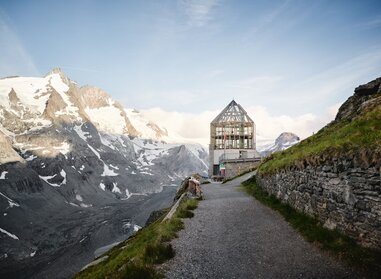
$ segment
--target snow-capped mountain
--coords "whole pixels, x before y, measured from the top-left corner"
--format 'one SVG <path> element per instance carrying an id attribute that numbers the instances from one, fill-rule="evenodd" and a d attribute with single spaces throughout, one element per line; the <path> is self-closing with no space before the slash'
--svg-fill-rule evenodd
<path id="1" fill-rule="evenodd" d="M 265 145 L 258 147 L 258 150 L 262 157 L 263 156 L 267 156 L 275 152 L 284 150 L 300 142 L 300 138 L 296 135 L 292 133 L 288 132 L 284 132 L 276 139 L 274 143 Z"/>
<path id="2" fill-rule="evenodd" d="M 177 186 L 184 177 L 192 173 L 207 173 L 207 153 L 201 145 L 193 144 L 170 143 L 171 136 L 164 127 L 145 119 L 136 110 L 126 109 L 101 89 L 90 86 L 81 87 L 64 75 L 58 68 L 43 77 L 13 77 L 0 79 L 0 270 L 0 274 L 12 274 L 16 265 L 22 275 L 22 263 L 31 267 L 45 263 L 58 253 L 65 254 L 59 260 L 75 258 L 72 250 L 65 248 L 86 244 L 87 255 L 77 251 L 77 262 L 73 267 L 73 273 L 89 258 L 89 253 L 110 241 L 126 237 L 130 230 L 123 226 L 123 222 L 138 222 L 143 225 L 150 212 L 170 202 L 172 198 L 168 186 Z M 57 270 L 48 267 L 37 272 L 52 272 Z"/>

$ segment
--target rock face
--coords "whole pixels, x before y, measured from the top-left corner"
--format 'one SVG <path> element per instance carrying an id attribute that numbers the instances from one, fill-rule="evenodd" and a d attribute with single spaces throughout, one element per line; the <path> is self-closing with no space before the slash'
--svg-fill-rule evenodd
<path id="1" fill-rule="evenodd" d="M 338 113 L 334 121 L 349 120 L 356 117 L 356 114 L 369 110 L 381 104 L 381 77 L 363 85 L 358 86 L 355 90 L 355 94 L 348 99 L 339 109 Z"/>
<path id="2" fill-rule="evenodd" d="M 270 145 L 262 146 L 259 150 L 261 156 L 267 156 L 275 152 L 284 150 L 300 142 L 300 138 L 296 135 L 293 133 L 287 132 L 283 132 L 275 141 L 275 143 Z"/>
<path id="3" fill-rule="evenodd" d="M 125 238 L 131 234 L 135 224 L 143 225 L 151 212 L 171 204 L 176 188 L 167 186 L 178 186 L 184 177 L 192 173 L 207 173 L 207 153 L 202 146 L 195 144 L 167 143 L 171 135 L 159 125 L 139 116 L 140 126 L 136 127 L 131 123 L 138 122 L 133 116 L 129 117 L 126 109 L 99 88 L 88 86 L 80 87 L 64 75 L 58 68 L 41 78 L 17 77 L 0 79 L 0 273 L 0 277 L 13 277 L 22 278 L 31 275 L 39 277 L 56 278 L 68 277 L 92 260 L 93 252 L 100 247 Z M 49 264 L 54 258 L 54 264 Z"/>
<path id="4" fill-rule="evenodd" d="M 300 211 L 317 218 L 328 228 L 337 229 L 351 237 L 362 245 L 374 248 L 381 249 L 381 150 L 377 146 L 371 149 L 361 149 L 345 150 L 345 152 L 327 152 L 321 155 L 298 162 L 293 165 L 270 174 L 258 174 L 257 181 L 259 186 Z M 347 123 L 361 116 L 363 121 L 371 121 L 379 124 L 379 118 L 364 118 L 368 112 L 379 112 L 381 108 L 381 77 L 369 83 L 357 87 L 353 96 L 348 99 L 340 108 L 334 122 L 328 125 Z"/>
<path id="5" fill-rule="evenodd" d="M 24 161 L 22 157 L 12 148 L 12 145 L 10 141 L 7 136 L 0 131 L 0 165 L 12 162 L 22 162 Z"/>

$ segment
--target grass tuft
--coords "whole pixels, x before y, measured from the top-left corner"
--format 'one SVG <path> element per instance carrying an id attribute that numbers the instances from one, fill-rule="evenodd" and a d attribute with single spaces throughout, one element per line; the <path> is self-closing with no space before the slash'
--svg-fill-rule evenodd
<path id="1" fill-rule="evenodd" d="M 197 207 L 199 200 L 184 200 L 179 206 L 173 218 L 162 223 L 165 214 L 157 220 L 139 231 L 132 237 L 116 246 L 105 254 L 109 256 L 107 260 L 84 270 L 75 275 L 74 278 L 78 279 L 82 279 L 86 278 L 91 279 L 104 278 L 117 279 L 126 278 L 155 279 L 164 278 L 163 274 L 156 269 L 154 265 L 162 263 L 175 256 L 175 252 L 169 241 L 177 236 L 177 232 L 184 228 L 181 218 L 191 218 L 194 214 L 190 211 Z"/>
<path id="2" fill-rule="evenodd" d="M 321 248 L 330 252 L 335 256 L 357 267 L 370 274 L 376 274 L 381 272 L 381 251 L 363 247 L 359 245 L 352 239 L 336 230 L 331 230 L 324 228 L 318 220 L 303 213 L 299 212 L 287 204 L 283 203 L 273 195 L 269 194 L 257 185 L 255 176 L 242 184 L 246 192 L 265 205 L 279 212 L 291 226 L 303 235 L 306 240 L 313 243 Z"/>
<path id="3" fill-rule="evenodd" d="M 123 269 L 115 276 L 115 274 L 110 276 L 109 278 L 119 278 L 138 279 L 147 278 L 156 279 L 160 279 L 165 277 L 158 273 L 157 273 L 155 269 L 150 266 L 131 263 Z"/>
<path id="4" fill-rule="evenodd" d="M 175 252 L 172 247 L 172 245 L 168 243 L 159 242 L 157 243 L 151 244 L 151 243 L 146 246 L 145 249 L 143 257 L 144 262 L 150 264 L 159 264 L 164 262 L 169 259 L 173 258 L 175 254 Z"/>

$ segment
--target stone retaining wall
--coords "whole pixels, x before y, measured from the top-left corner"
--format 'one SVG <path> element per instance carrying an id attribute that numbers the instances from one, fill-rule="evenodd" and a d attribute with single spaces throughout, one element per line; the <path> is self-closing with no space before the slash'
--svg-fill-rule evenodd
<path id="1" fill-rule="evenodd" d="M 226 162 L 225 165 L 225 178 L 231 178 L 254 169 L 255 168 L 260 164 L 260 161 L 242 161 L 240 162 Z"/>
<path id="2" fill-rule="evenodd" d="M 353 167 L 352 160 L 332 160 L 319 166 L 308 166 L 303 169 L 293 169 L 280 171 L 276 174 L 262 176 L 258 174 L 257 179 L 258 185 L 268 192 L 275 195 L 280 199 L 300 211 L 317 218 L 323 223 L 325 227 L 332 229 L 336 228 L 340 231 L 356 240 L 360 245 L 381 249 L 381 167 L 371 167 L 367 168 Z"/>

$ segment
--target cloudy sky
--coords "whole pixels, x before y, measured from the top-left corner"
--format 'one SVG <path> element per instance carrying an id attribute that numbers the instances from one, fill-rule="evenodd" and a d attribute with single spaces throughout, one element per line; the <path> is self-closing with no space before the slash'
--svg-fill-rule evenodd
<path id="1" fill-rule="evenodd" d="M 257 130 L 260 140 L 273 139 L 283 131 L 294 132 L 305 138 L 333 119 L 339 105 L 351 95 L 356 86 L 381 76 L 381 4 L 380 0 L 370 1 L 331 0 L 301 1 L 176 0 L 96 1 L 87 0 L 69 1 L 15 1 L 0 1 L 0 76 L 20 75 L 29 76 L 42 76 L 54 67 L 61 67 L 68 76 L 81 84 L 91 84 L 102 88 L 126 107 L 139 109 L 148 117 L 187 138 L 207 144 L 209 123 L 233 98 L 245 108 L 257 124 Z"/>

